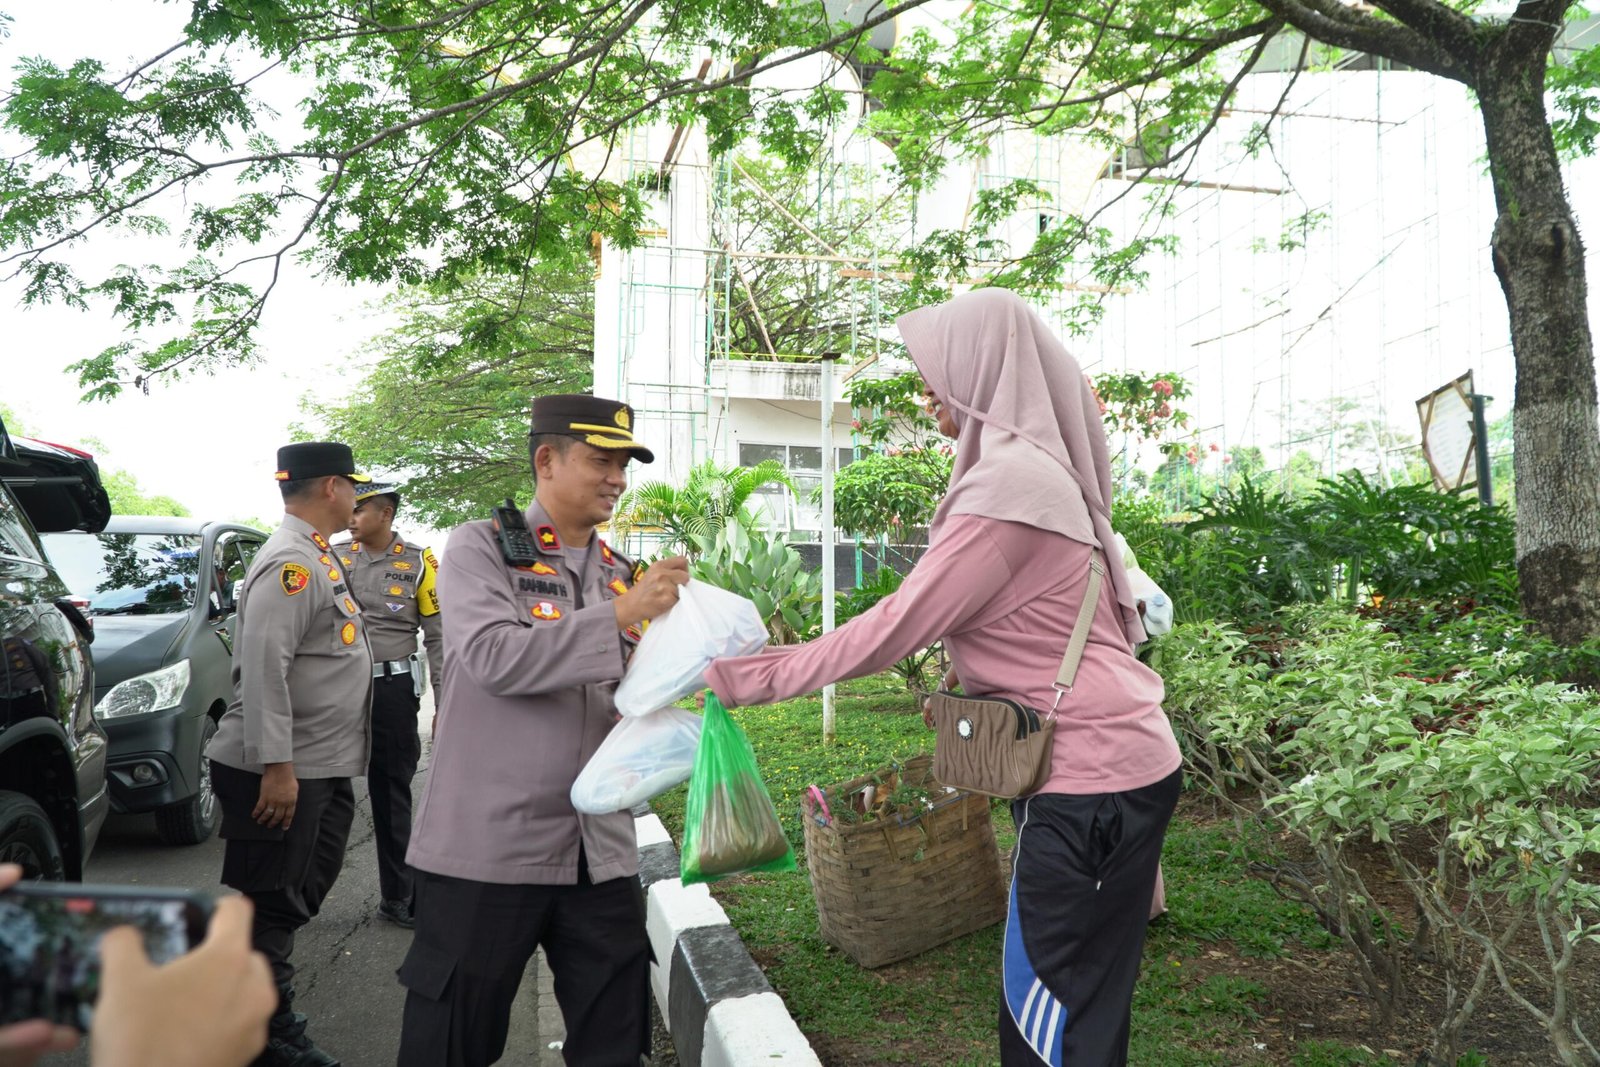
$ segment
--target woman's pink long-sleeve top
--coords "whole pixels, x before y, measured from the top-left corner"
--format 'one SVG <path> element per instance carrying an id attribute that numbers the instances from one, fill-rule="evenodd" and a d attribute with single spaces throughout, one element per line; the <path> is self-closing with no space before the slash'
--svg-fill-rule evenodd
<path id="1" fill-rule="evenodd" d="M 1048 710 L 1056 699 L 1053 684 L 1086 588 L 1093 547 L 1032 526 L 971 515 L 955 515 L 896 592 L 832 633 L 802 645 L 777 648 L 758 655 L 717 659 L 707 671 L 707 683 L 730 707 L 768 703 L 815 690 L 832 681 L 875 673 L 942 637 L 965 694 L 1005 696 L 1034 708 Z M 1127 791 L 1158 782 L 1180 767 L 1182 757 L 1162 708 L 1162 679 L 1134 657 L 1127 643 L 1111 583 L 1104 582 L 1072 694 L 1061 697 L 1052 753 L 1052 772 L 1041 792 L 1089 794 Z"/>

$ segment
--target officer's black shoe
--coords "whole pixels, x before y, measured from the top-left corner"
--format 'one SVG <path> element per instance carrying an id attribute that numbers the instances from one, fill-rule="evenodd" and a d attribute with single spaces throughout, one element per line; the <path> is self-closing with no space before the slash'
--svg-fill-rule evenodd
<path id="1" fill-rule="evenodd" d="M 315 1046 L 306 1032 L 306 1017 L 300 1013 L 281 1012 L 270 1020 L 267 1046 L 250 1067 L 340 1067 L 340 1061 Z"/>
<path id="2" fill-rule="evenodd" d="M 380 904 L 377 911 L 379 917 L 401 927 L 409 929 L 414 927 L 414 920 L 410 906 L 405 902 L 397 900 L 383 900 Z"/>

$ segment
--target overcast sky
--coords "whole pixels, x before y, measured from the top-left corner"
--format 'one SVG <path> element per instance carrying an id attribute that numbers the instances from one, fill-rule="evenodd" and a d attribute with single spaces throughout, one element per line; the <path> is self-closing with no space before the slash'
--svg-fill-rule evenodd
<path id="1" fill-rule="evenodd" d="M 35 437 L 71 445 L 98 438 L 102 465 L 131 471 L 145 492 L 171 495 L 201 517 L 277 519 L 283 509 L 272 477 L 276 447 L 290 440 L 290 423 L 301 420 L 301 398 L 333 399 L 359 379 L 356 348 L 382 324 L 364 310 L 380 291 L 331 285 L 286 261 L 287 274 L 267 304 L 260 336 L 263 361 L 255 367 L 231 369 L 211 377 L 173 380 L 154 386 L 148 396 L 129 391 L 113 402 L 79 403 L 81 391 L 67 365 L 123 340 L 121 326 L 103 311 L 80 312 L 57 307 L 23 308 L 16 284 L 0 288 L 6 390 L 0 397 Z M 118 74 L 178 41 L 190 4 L 151 0 L 0 0 L 0 8 L 15 17 L 10 38 L 0 40 L 0 77 L 8 84 L 21 57 L 43 56 L 65 64 L 84 57 L 97 58 Z M 152 259 L 134 241 L 104 232 L 87 243 L 73 261 L 89 267 Z M 297 99 L 290 86 L 282 86 L 285 110 Z"/>

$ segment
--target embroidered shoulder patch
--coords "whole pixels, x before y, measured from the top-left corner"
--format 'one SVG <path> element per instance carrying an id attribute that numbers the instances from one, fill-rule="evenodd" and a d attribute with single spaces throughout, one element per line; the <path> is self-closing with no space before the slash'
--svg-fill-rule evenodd
<path id="1" fill-rule="evenodd" d="M 308 568 L 297 563 L 289 562 L 283 565 L 280 574 L 280 584 L 285 594 L 290 596 L 300 593 L 309 586 L 310 572 Z"/>
<path id="2" fill-rule="evenodd" d="M 560 609 L 548 601 L 542 601 L 530 608 L 532 617 L 544 620 L 555 620 L 563 617 Z"/>
<path id="3" fill-rule="evenodd" d="M 614 563 L 614 557 L 612 551 L 603 539 L 600 539 L 599 544 L 603 561 L 608 565 Z"/>
<path id="4" fill-rule="evenodd" d="M 405 550 L 405 546 L 403 542 L 397 541 L 393 547 L 392 551 L 394 555 L 402 555 Z"/>
<path id="5" fill-rule="evenodd" d="M 611 580 L 608 584 L 608 588 L 620 596 L 628 592 L 628 586 L 619 578 Z"/>

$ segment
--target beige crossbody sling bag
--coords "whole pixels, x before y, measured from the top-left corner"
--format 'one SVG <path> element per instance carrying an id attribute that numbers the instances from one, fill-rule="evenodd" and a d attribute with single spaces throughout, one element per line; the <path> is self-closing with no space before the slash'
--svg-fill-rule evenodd
<path id="1" fill-rule="evenodd" d="M 1036 792 L 1049 776 L 1053 732 L 1061 697 L 1071 694 L 1081 657 L 1089 636 L 1105 571 L 1100 556 L 1092 556 L 1085 594 L 1054 685 L 1056 700 L 1046 714 L 1005 698 L 966 696 L 940 691 L 929 698 L 936 734 L 934 777 L 944 785 L 971 792 L 1010 799 Z"/>

